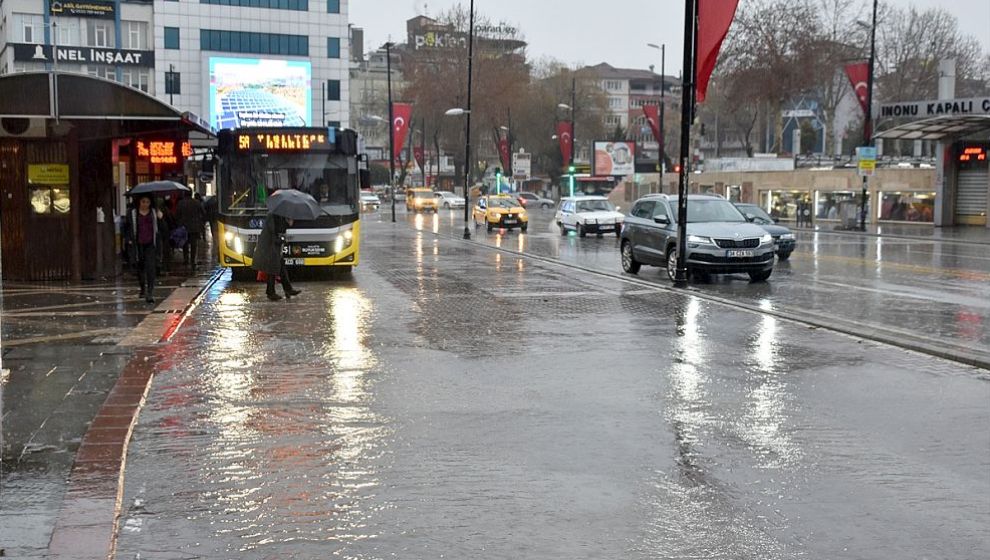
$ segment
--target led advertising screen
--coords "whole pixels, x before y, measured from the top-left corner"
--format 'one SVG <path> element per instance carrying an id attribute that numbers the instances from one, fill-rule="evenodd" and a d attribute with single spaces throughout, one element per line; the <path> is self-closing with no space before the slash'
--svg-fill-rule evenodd
<path id="1" fill-rule="evenodd" d="M 310 126 L 312 122 L 312 97 L 311 93 L 312 73 L 311 63 L 307 61 L 212 57 L 209 60 L 210 90 L 210 122 L 217 129 L 247 127 Z"/>

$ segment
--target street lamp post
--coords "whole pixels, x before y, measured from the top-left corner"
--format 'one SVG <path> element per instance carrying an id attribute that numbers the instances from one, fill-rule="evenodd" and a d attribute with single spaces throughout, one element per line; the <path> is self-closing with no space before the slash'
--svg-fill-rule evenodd
<path id="1" fill-rule="evenodd" d="M 659 169 L 659 177 L 660 191 L 663 192 L 663 179 L 665 163 L 665 132 L 664 128 L 665 116 L 665 44 L 657 45 L 651 43 L 647 45 L 652 48 L 658 48 L 661 52 L 661 85 L 660 98 L 659 119 L 658 128 L 660 137 L 658 141 L 659 145 L 659 155 L 658 159 Z"/>
<path id="2" fill-rule="evenodd" d="M 470 200 L 469 199 L 469 185 L 471 165 L 471 120 L 472 98 L 473 51 L 474 31 L 474 0 L 471 0 L 469 8 L 469 39 L 467 88 L 466 125 L 465 166 L 465 173 L 464 196 L 465 200 L 464 219 L 464 226 L 463 239 L 470 239 L 471 235 L 468 225 Z"/>
<path id="3" fill-rule="evenodd" d="M 868 65 L 867 90 L 867 99 L 865 111 L 864 128 L 864 142 L 866 146 L 873 146 L 872 132 L 872 109 L 874 80 L 875 58 L 875 44 L 878 4 L 878 0 L 874 0 L 873 5 L 872 21 L 870 41 L 870 55 Z M 862 192 L 860 210 L 860 231 L 866 231 L 866 208 L 868 196 L 868 178 L 864 175 L 862 179 Z"/>
<path id="4" fill-rule="evenodd" d="M 674 282 L 676 286 L 684 288 L 687 284 L 686 241 L 687 234 L 688 170 L 690 139 L 690 129 L 693 118 L 694 103 L 695 73 L 696 26 L 697 8 L 696 0 L 685 0 L 685 25 L 684 30 L 682 99 L 681 140 L 679 159 L 678 202 L 676 268 Z"/>
<path id="5" fill-rule="evenodd" d="M 572 77 L 571 100 L 571 104 L 558 103 L 558 108 L 570 111 L 571 116 L 570 123 L 570 150 L 568 163 L 569 188 L 570 196 L 574 197 L 575 179 L 575 169 L 576 133 L 575 135 L 576 126 L 575 122 L 576 118 L 576 79 Z"/>
<path id="6" fill-rule="evenodd" d="M 395 200 L 396 196 L 395 176 L 394 121 L 394 111 L 392 93 L 391 56 L 390 51 L 393 44 L 390 41 L 385 44 L 387 63 L 387 79 L 389 142 L 389 165 L 390 173 L 389 182 L 391 193 L 391 219 L 393 223 L 396 222 Z"/>

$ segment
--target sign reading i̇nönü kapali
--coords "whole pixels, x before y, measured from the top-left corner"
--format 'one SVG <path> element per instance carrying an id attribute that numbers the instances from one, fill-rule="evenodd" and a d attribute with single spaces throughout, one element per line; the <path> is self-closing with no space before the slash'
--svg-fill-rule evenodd
<path id="1" fill-rule="evenodd" d="M 880 104 L 880 116 L 886 118 L 915 118 L 920 119 L 950 115 L 954 116 L 975 115 L 985 115 L 990 114 L 990 97 L 954 99 L 903 102 Z"/>

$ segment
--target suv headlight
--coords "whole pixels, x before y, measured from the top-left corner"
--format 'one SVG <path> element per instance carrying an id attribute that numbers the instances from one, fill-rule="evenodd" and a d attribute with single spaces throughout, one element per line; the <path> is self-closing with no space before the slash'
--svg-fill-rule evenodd
<path id="1" fill-rule="evenodd" d="M 688 243 L 701 244 L 713 244 L 713 243 L 710 237 L 693 235 L 689 235 L 687 239 Z"/>
<path id="2" fill-rule="evenodd" d="M 764 244 L 773 243 L 773 238 L 771 234 L 767 233 L 768 234 L 764 234 L 761 238 L 761 244 Z"/>

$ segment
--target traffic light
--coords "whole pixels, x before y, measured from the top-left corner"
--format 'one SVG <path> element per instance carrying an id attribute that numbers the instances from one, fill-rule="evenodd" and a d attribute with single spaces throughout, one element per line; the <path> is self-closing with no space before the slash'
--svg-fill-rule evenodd
<path id="1" fill-rule="evenodd" d="M 568 172 L 570 175 L 574 175 L 576 171 L 576 167 L 573 165 L 569 165 L 568 170 Z"/>
<path id="2" fill-rule="evenodd" d="M 675 173 L 679 174 L 681 171 L 681 167 L 679 164 L 675 164 L 674 167 L 674 173 Z"/>
<path id="3" fill-rule="evenodd" d="M 495 167 L 495 176 L 496 194 L 500 194 L 500 190 L 502 179 L 502 172 L 500 167 Z"/>

